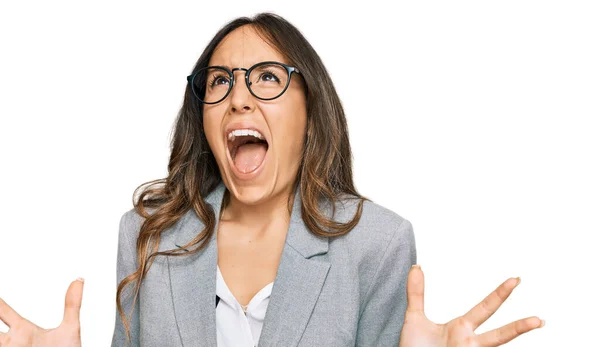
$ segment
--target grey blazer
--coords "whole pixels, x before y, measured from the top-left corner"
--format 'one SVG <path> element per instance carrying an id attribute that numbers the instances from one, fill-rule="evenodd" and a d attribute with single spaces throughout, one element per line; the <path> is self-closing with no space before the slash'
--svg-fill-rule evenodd
<path id="1" fill-rule="evenodd" d="M 334 347 L 367 346 L 397 347 L 407 305 L 406 286 L 408 272 L 416 260 L 415 240 L 411 223 L 394 212 L 369 201 L 364 202 L 362 217 L 354 229 L 344 236 L 329 239 L 316 236 L 309 231 L 301 217 L 299 188 L 296 192 L 290 223 L 265 318 L 258 347 L 306 347 L 321 346 Z M 217 256 L 216 231 L 207 247 L 196 254 L 182 257 L 157 257 L 142 283 L 131 321 L 132 347 L 186 347 L 205 346 L 216 347 L 216 288 Z M 137 261 L 135 247 L 142 219 L 133 209 L 122 215 L 120 223 L 117 264 L 117 283 L 137 269 Z M 168 250 L 184 245 L 202 230 L 203 224 L 192 209 L 173 226 L 162 233 L 159 250 Z M 357 204 L 350 200 L 337 204 L 334 219 L 345 222 L 351 219 Z M 222 183 L 204 199 L 211 205 L 218 216 L 226 187 Z M 124 326 L 117 311 L 112 347 L 126 346 Z M 123 292 L 122 303 L 127 315 L 131 311 L 133 284 Z M 331 217 L 331 208 L 324 207 L 325 212 Z"/>

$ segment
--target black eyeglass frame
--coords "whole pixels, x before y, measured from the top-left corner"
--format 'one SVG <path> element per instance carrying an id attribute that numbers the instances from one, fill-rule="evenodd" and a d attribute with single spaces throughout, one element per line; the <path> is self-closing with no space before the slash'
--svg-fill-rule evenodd
<path id="1" fill-rule="evenodd" d="M 303 76 L 298 68 L 279 62 L 273 61 L 263 61 L 265 62 L 260 62 L 253 65 L 248 69 L 239 67 L 231 70 L 223 66 L 211 66 L 205 67 L 186 77 L 194 96 L 202 103 L 207 104 L 216 104 L 227 98 L 235 84 L 234 72 L 238 70 L 245 71 L 245 84 L 252 95 L 258 99 L 267 101 L 268 100 L 272 100 L 277 98 L 284 94 L 288 87 L 292 78 L 292 73 L 296 73 Z M 273 64 L 281 66 L 286 69 L 288 76 L 287 82 L 280 94 L 270 98 L 262 98 L 258 96 L 252 91 L 251 86 L 252 82 L 250 82 L 249 77 L 252 71 L 257 67 L 264 65 L 273 65 Z M 213 102 L 206 102 L 196 93 L 196 89 L 193 82 L 199 73 L 210 68 L 218 68 L 228 73 L 231 82 L 227 91 L 223 97 L 217 101 Z"/>

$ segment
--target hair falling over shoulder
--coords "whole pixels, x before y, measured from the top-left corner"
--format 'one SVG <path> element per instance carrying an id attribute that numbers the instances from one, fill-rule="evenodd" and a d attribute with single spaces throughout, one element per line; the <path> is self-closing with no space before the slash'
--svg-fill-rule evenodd
<path id="1" fill-rule="evenodd" d="M 361 216 L 363 202 L 368 199 L 358 194 L 354 186 L 352 171 L 352 158 L 346 120 L 343 108 L 330 77 L 320 58 L 298 29 L 280 16 L 270 13 L 260 13 L 251 18 L 242 16 L 230 22 L 220 29 L 208 44 L 195 66 L 193 72 L 207 65 L 213 52 L 228 33 L 244 25 L 251 25 L 293 64 L 303 71 L 308 117 L 303 156 L 294 184 L 293 192 L 300 185 L 302 219 L 312 233 L 326 237 L 334 237 L 346 234 L 357 224 Z M 167 177 L 142 184 L 134 192 L 133 202 L 136 212 L 144 218 L 137 240 L 136 246 L 138 267 L 136 271 L 123 279 L 118 285 L 116 299 L 117 308 L 129 341 L 131 336 L 130 321 L 142 281 L 157 256 L 181 256 L 194 254 L 203 249 L 211 238 L 218 217 L 203 199 L 221 183 L 222 179 L 214 156 L 211 151 L 203 129 L 202 106 L 194 96 L 188 84 L 185 91 L 184 100 L 173 128 Z M 191 251 L 183 252 L 178 249 L 158 252 L 161 233 L 172 226 L 192 207 L 205 228 L 191 241 L 183 247 Z M 335 203 L 343 195 L 360 200 L 356 212 L 352 219 L 346 223 L 340 223 L 322 214 L 319 203 L 323 199 L 331 203 L 335 214 Z M 120 301 L 124 288 L 134 283 L 132 310 L 127 318 Z M 226 191 L 223 204 L 227 205 L 229 196 Z M 293 195 L 289 201 L 293 203 Z"/>

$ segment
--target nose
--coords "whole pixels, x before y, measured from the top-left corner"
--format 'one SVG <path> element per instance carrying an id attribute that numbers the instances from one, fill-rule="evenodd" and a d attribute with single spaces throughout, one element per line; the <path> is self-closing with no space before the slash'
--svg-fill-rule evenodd
<path id="1" fill-rule="evenodd" d="M 253 103 L 254 101 L 252 95 L 248 89 L 246 85 L 245 78 L 245 70 L 238 70 L 233 72 L 234 76 L 234 80 L 232 89 L 230 93 L 230 105 L 232 114 L 239 111 L 244 112 L 251 111 L 253 107 Z M 234 74 L 238 73 L 238 75 Z"/>

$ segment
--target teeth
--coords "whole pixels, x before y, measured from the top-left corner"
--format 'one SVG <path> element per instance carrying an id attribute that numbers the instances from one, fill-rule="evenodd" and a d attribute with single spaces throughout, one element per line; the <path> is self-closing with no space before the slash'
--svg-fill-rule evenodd
<path id="1" fill-rule="evenodd" d="M 250 129 L 239 129 L 231 131 L 228 135 L 228 141 L 234 141 L 237 135 L 238 136 L 248 136 L 248 135 L 256 137 L 259 139 L 264 140 L 264 137 L 258 131 Z"/>

